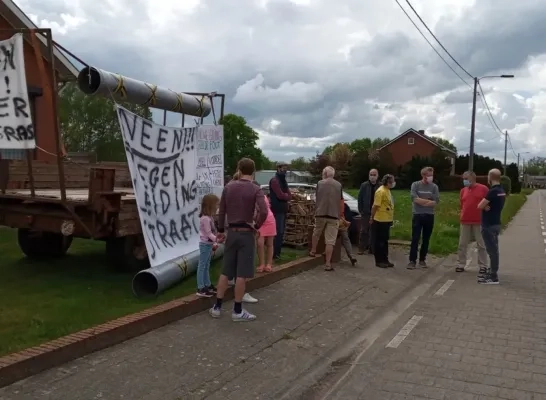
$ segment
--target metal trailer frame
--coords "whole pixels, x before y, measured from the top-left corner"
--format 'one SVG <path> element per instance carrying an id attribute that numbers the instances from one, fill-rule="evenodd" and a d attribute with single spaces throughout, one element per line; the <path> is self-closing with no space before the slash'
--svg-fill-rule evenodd
<path id="1" fill-rule="evenodd" d="M 61 257 L 66 253 L 74 237 L 102 240 L 106 242 L 106 251 L 109 257 L 118 268 L 135 272 L 150 267 L 142 235 L 141 226 L 127 163 L 104 162 L 85 164 L 74 163 L 85 172 L 75 177 L 79 188 L 76 200 L 73 194 L 75 190 L 67 180 L 66 168 L 70 160 L 64 159 L 58 114 L 58 88 L 56 78 L 54 47 L 57 47 L 85 65 L 82 61 L 64 48 L 53 41 L 51 29 L 0 29 L 0 31 L 29 34 L 38 59 L 38 66 L 43 79 L 51 80 L 51 88 L 46 91 L 47 81 L 44 81 L 44 95 L 51 96 L 51 104 L 54 121 L 55 149 L 56 164 L 54 170 L 52 164 L 33 160 L 33 150 L 26 150 L 26 172 L 28 176 L 28 188 L 22 191 L 9 189 L 10 171 L 18 163 L 11 160 L 0 160 L 0 225 L 18 229 L 18 240 L 22 251 L 29 257 L 39 259 Z M 38 172 L 46 169 L 49 174 L 56 173 L 58 178 L 57 196 L 50 196 L 48 190 L 41 190 L 37 185 Z M 51 65 L 51 73 L 46 77 L 44 62 L 40 50 L 36 46 L 38 34 L 44 35 Z M 209 97 L 213 111 L 213 99 L 220 98 L 220 120 L 224 114 L 225 95 L 214 93 L 186 93 L 190 95 Z M 163 121 L 166 122 L 167 110 L 163 110 Z M 182 113 L 182 127 L 185 123 L 185 115 Z M 24 171 L 20 161 L 20 171 Z"/>

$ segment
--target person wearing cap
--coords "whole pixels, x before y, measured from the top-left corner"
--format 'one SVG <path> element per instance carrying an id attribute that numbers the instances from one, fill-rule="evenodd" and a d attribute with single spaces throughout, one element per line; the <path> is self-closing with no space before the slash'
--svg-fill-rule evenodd
<path id="1" fill-rule="evenodd" d="M 288 211 L 288 203 L 292 197 L 286 178 L 286 173 L 288 168 L 288 164 L 280 161 L 277 165 L 276 173 L 274 177 L 270 179 L 269 186 L 270 200 L 271 210 L 275 218 L 276 226 L 276 235 L 274 241 L 274 249 L 273 256 L 275 260 L 280 258 L 284 235 L 286 222 L 286 215 Z"/>

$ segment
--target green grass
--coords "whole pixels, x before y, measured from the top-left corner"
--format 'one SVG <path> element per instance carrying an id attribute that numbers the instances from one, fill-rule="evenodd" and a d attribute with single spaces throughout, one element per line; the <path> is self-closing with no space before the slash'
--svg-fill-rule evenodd
<path id="1" fill-rule="evenodd" d="M 41 262 L 31 261 L 23 257 L 16 242 L 16 231 L 0 227 L 0 252 L 1 256 L 0 271 L 0 355 L 6 354 L 39 344 L 131 313 L 193 293 L 196 287 L 195 275 L 154 298 L 146 299 L 138 299 L 133 296 L 131 286 L 133 274 L 118 273 L 109 269 L 105 257 L 103 243 L 89 240 L 75 240 L 67 256 L 55 262 Z M 284 248 L 282 262 L 286 262 L 305 255 L 303 251 Z M 211 271 L 211 278 L 214 283 L 219 275 L 221 260 L 214 262 Z"/>
<path id="2" fill-rule="evenodd" d="M 436 209 L 434 231 L 431 239 L 429 251 L 433 254 L 443 255 L 452 253 L 456 251 L 458 246 L 459 232 L 459 192 L 440 192 L 440 202 Z M 411 224 L 412 212 L 411 201 L 409 190 L 393 190 L 395 205 L 394 224 L 391 230 L 391 239 L 411 241 Z M 503 210 L 502 219 L 503 227 L 509 222 L 526 201 L 526 196 L 533 191 L 525 190 L 518 194 L 513 194 L 507 197 L 506 203 Z M 358 189 L 348 189 L 347 192 L 355 197 L 358 195 Z"/>

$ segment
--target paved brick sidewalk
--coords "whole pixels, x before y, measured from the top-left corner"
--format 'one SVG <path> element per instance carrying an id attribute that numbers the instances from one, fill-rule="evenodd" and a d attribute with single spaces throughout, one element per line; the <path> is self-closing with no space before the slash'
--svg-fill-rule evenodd
<path id="1" fill-rule="evenodd" d="M 451 272 L 412 308 L 407 311 L 382 339 L 368 358 L 364 357 L 328 399 L 351 399 L 388 400 L 401 399 L 430 399 L 483 400 L 502 399 L 533 400 L 546 399 L 546 267 L 545 244 L 539 217 L 540 206 L 546 203 L 546 193 L 541 191 L 532 194 L 520 212 L 500 238 L 501 253 L 500 286 L 481 286 L 476 283 L 476 270 L 459 274 Z M 423 317 L 397 349 L 385 347 L 413 315 Z M 455 281 L 442 296 L 435 296 L 435 292 L 448 280 Z"/>
<path id="2" fill-rule="evenodd" d="M 258 314 L 258 320 L 251 323 L 233 323 L 228 312 L 232 304 L 226 304 L 223 319 L 213 320 L 205 313 L 190 317 L 150 333 L 19 382 L 0 390 L 0 399 L 108 400 L 114 399 L 164 400 L 185 399 L 270 399 L 326 354 L 364 326 L 369 317 L 398 296 L 401 291 L 412 286 L 424 271 L 406 271 L 407 256 L 399 251 L 394 258 L 399 268 L 382 270 L 373 266 L 372 258 L 368 256 L 359 257 L 359 266 L 353 268 L 342 262 L 334 273 L 328 273 L 319 268 L 282 281 L 253 293 L 261 302 L 248 308 Z"/>

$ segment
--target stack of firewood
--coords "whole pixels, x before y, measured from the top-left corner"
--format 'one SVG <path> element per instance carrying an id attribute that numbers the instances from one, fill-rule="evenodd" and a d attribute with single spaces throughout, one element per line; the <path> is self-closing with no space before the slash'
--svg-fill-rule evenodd
<path id="1" fill-rule="evenodd" d="M 314 218 L 316 205 L 309 193 L 301 192 L 296 190 L 292 190 L 292 199 L 289 203 L 289 210 L 286 219 L 286 227 L 284 237 L 284 244 L 287 245 L 297 247 L 305 247 L 308 243 L 308 234 L 309 226 L 314 224 Z"/>

